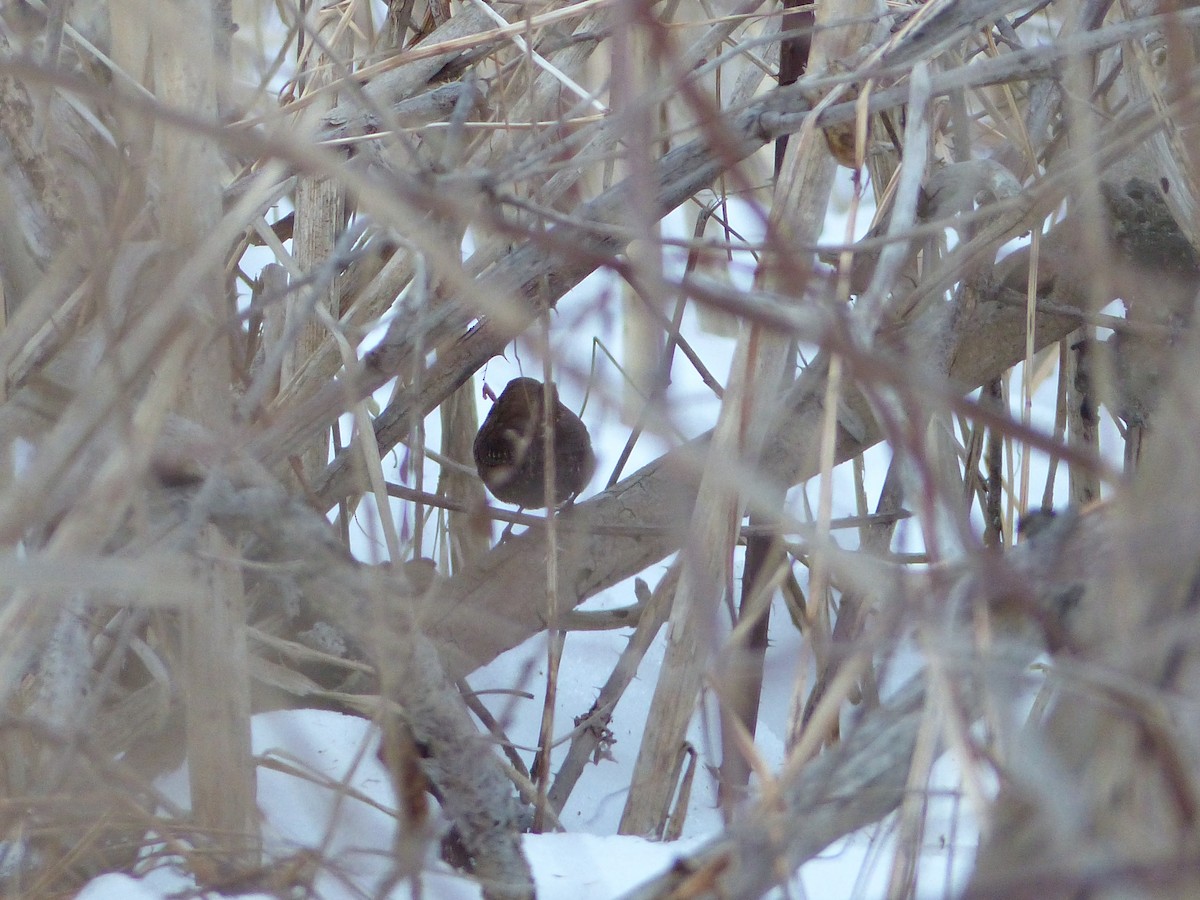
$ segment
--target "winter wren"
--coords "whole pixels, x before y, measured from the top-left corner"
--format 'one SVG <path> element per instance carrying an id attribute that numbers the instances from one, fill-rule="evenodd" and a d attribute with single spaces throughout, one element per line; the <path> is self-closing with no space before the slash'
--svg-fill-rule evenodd
<path id="1" fill-rule="evenodd" d="M 588 431 L 582 420 L 558 400 L 556 386 L 551 382 L 545 396 L 543 383 L 525 377 L 512 380 L 494 403 L 474 441 L 473 454 L 478 472 L 483 482 L 497 499 L 529 509 L 557 506 L 574 497 L 587 485 L 595 471 L 595 460 Z M 551 403 L 554 453 L 554 496 L 548 505 L 544 485 L 545 459 L 542 427 L 545 421 L 543 399 Z"/>

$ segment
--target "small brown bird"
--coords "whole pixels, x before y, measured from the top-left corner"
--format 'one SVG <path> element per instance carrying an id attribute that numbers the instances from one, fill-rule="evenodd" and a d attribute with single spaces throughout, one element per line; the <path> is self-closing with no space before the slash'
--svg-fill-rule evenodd
<path id="1" fill-rule="evenodd" d="M 490 410 L 474 441 L 473 453 L 478 473 L 486 486 L 499 500 L 530 509 L 547 507 L 544 481 L 545 463 L 542 427 L 545 420 L 543 384 L 535 379 L 522 377 L 510 381 Z M 556 387 L 552 382 L 548 387 L 548 399 L 552 406 L 555 491 L 550 505 L 557 506 L 575 497 L 590 481 L 596 465 L 588 431 L 582 420 L 558 400 Z"/>

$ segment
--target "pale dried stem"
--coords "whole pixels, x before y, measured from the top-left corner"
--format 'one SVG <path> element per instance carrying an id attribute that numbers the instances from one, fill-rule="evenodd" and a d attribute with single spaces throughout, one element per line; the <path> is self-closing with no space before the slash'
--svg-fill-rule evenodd
<path id="1" fill-rule="evenodd" d="M 201 560 L 196 574 L 208 594 L 203 604 L 191 604 L 181 612 L 181 689 L 185 710 L 192 810 L 198 825 L 226 835 L 223 848 L 232 867 L 258 865 L 260 844 L 255 772 L 250 745 L 250 662 L 244 626 L 246 614 L 241 572 L 234 564 Z M 180 258 L 182 273 L 186 253 L 193 264 L 204 257 L 193 248 L 215 242 L 221 217 L 220 170 L 216 143 L 206 139 L 197 140 L 171 128 L 157 127 L 153 135 L 154 171 L 159 187 L 156 208 L 166 253 Z M 210 122 L 217 119 L 215 36 L 212 5 L 199 0 L 159 9 L 151 22 L 150 58 L 156 95 L 165 105 L 190 109 Z M 179 365 L 182 385 L 177 399 L 186 415 L 212 428 L 227 427 L 231 415 L 232 347 L 229 334 L 213 326 L 226 316 L 226 298 L 215 253 L 187 296 L 186 314 L 209 326 L 181 331 L 191 368 Z M 211 527 L 199 539 L 199 545 L 217 561 L 232 553 L 232 547 Z M 202 37 L 181 49 L 177 43 L 182 28 L 195 28 Z M 165 352 L 159 360 L 184 362 L 178 353 Z"/>

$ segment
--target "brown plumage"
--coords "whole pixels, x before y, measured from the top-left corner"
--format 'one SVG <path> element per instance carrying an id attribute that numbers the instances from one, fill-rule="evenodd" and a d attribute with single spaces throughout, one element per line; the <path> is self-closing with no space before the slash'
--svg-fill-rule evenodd
<path id="1" fill-rule="evenodd" d="M 500 500 L 530 509 L 547 507 L 544 487 L 543 384 L 533 378 L 518 378 L 509 382 L 490 410 L 474 441 L 473 453 L 478 473 L 490 492 Z M 555 490 L 551 505 L 557 506 L 577 495 L 587 484 L 595 471 L 595 460 L 588 431 L 582 420 L 558 400 L 556 388 L 552 382 L 549 386 L 549 399 L 553 406 L 552 424 L 555 459 Z"/>

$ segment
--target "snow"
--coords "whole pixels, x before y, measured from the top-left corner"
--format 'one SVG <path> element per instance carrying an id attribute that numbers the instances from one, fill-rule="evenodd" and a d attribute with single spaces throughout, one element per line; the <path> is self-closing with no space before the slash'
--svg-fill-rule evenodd
<path id="1" fill-rule="evenodd" d="M 273 859 L 307 849 L 328 862 L 317 877 L 314 896 L 336 900 L 367 896 L 410 897 L 408 883 L 378 893 L 388 880 L 395 825 L 390 779 L 377 758 L 378 733 L 368 721 L 327 711 L 295 710 L 260 714 L 253 718 L 253 751 L 273 764 L 258 767 L 258 793 L 266 853 Z M 561 818 L 567 833 L 524 836 L 524 845 L 542 900 L 601 900 L 617 897 L 658 874 L 722 827 L 709 767 L 720 761 L 711 702 L 704 703 L 688 734 L 701 759 L 690 809 L 680 842 L 665 844 L 615 834 L 663 653 L 661 634 L 614 713 L 612 758 L 587 767 Z M 601 489 L 629 434 L 612 400 L 621 396 L 621 373 L 592 344 L 595 336 L 616 355 L 620 338 L 620 298 L 612 279 L 598 272 L 562 301 L 551 330 L 555 359 L 568 362 L 557 375 L 563 401 L 578 411 L 590 384 L 586 417 L 596 443 L 599 471 L 583 498 Z M 928 780 L 926 851 L 918 866 L 918 896 L 952 894 L 969 869 L 979 832 L 973 812 L 961 798 L 959 762 L 943 755 Z M 887 891 L 894 819 L 843 839 L 805 866 L 788 887 L 790 896 L 836 898 L 883 896 Z M 790 704 L 812 674 L 810 654 L 778 601 L 773 617 L 756 745 L 769 769 L 782 763 Z M 481 697 L 519 747 L 536 745 L 545 679 L 545 637 L 536 636 L 471 675 L 472 687 L 529 691 L 533 699 L 492 692 Z M 558 686 L 556 733 L 569 733 L 574 717 L 587 712 L 629 638 L 629 630 L 568 634 Z M 667 409 L 640 440 L 624 474 L 657 457 L 665 448 L 712 426 L 719 404 L 680 353 L 673 370 Z M 185 871 L 156 856 L 147 857 L 134 875 L 110 874 L 94 879 L 79 896 L 88 900 L 150 900 L 197 890 Z M 421 888 L 426 899 L 455 900 L 480 897 L 478 888 L 440 862 L 431 846 Z M 541 361 L 526 344 L 489 363 L 481 376 L 497 390 L 520 372 L 541 378 Z M 355 552 L 363 559 L 380 560 L 384 552 L 378 522 L 365 504 L 352 531 Z M 709 366 L 727 365 L 733 341 L 701 333 L 691 309 L 684 328 Z M 857 515 L 853 475 L 845 465 L 834 470 L 834 516 Z M 891 452 L 881 445 L 867 453 L 865 488 L 870 505 L 876 500 Z M 1033 422 L 1047 431 L 1053 427 L 1054 378 L 1049 378 L 1035 395 Z M 632 604 L 632 582 L 625 582 L 588 601 L 587 609 Z M 157 786 L 178 803 L 187 806 L 187 773 L 182 770 L 160 780 Z M 791 509 L 803 519 L 805 502 L 816 508 L 816 479 L 789 494 Z M 920 529 L 911 520 L 898 527 L 895 549 L 920 551 Z M 921 664 L 915 648 L 894 659 L 888 682 L 904 678 Z M 1035 459 L 1031 482 L 1039 492 L 1047 471 L 1045 460 Z M 851 529 L 834 534 L 842 547 L 857 547 L 858 531 Z M 667 220 L 666 234 L 687 237 L 681 215 Z M 427 444 L 437 446 L 439 423 L 436 413 L 427 420 Z M 737 258 L 731 278 L 749 278 L 746 258 Z M 844 238 L 844 223 L 833 221 L 827 235 L 838 243 Z M 642 575 L 653 583 L 666 569 L 666 561 Z M 434 489 L 436 468 L 428 465 L 424 487 Z M 1062 472 L 1055 485 L 1060 498 L 1068 480 Z M 1013 412 L 1020 414 L 1019 390 L 1013 388 Z M 667 261 L 668 272 L 680 264 L 678 253 Z M 380 403 L 388 402 L 389 385 L 377 394 Z M 425 555 L 437 555 L 431 540 L 425 541 Z M 555 750 L 556 763 L 567 749 L 564 741 Z"/>
<path id="2" fill-rule="evenodd" d="M 259 767 L 258 800 L 264 824 L 264 852 L 278 858 L 302 850 L 317 850 L 330 864 L 317 877 L 313 895 L 330 900 L 375 895 L 388 876 L 396 821 L 365 800 L 393 810 L 394 802 L 388 775 L 376 756 L 379 740 L 377 729 L 363 719 L 323 710 L 293 710 L 259 714 L 253 718 L 252 743 L 254 754 L 289 764 L 292 774 Z M 574 834 L 525 835 L 525 847 L 542 900 L 601 900 L 621 894 L 664 869 L 697 842 L 693 840 L 666 845 L 633 837 Z M 157 857 L 149 871 L 137 877 L 112 873 L 93 880 L 79 896 L 87 900 L 154 900 L 197 888 L 194 881 L 181 870 Z M 471 900 L 481 896 L 478 888 L 440 863 L 433 848 L 423 876 L 424 895 L 442 900 Z M 187 806 L 187 768 L 181 768 L 156 784 L 171 800 Z M 409 898 L 410 886 L 401 883 L 385 896 Z M 228 894 L 248 900 L 271 896 L 263 893 Z M 342 785 L 365 799 L 342 795 Z"/>
<path id="3" fill-rule="evenodd" d="M 255 754 L 290 763 L 295 775 L 259 767 L 258 794 L 268 855 L 283 856 L 302 849 L 315 850 L 328 862 L 314 884 L 314 896 L 331 900 L 375 895 L 389 874 L 389 853 L 394 835 L 394 819 L 360 799 L 341 796 L 335 788 L 340 784 L 389 809 L 395 806 L 387 774 L 377 759 L 377 730 L 362 719 L 317 709 L 262 713 L 253 719 L 253 747 Z M 667 845 L 629 836 L 593 833 L 603 822 L 574 820 L 565 824 L 588 830 L 523 837 L 541 900 L 605 900 L 617 897 L 661 873 L 703 841 L 703 833 Z M 85 900 L 153 900 L 196 890 L 193 880 L 179 868 L 157 857 L 136 877 L 112 873 L 93 880 L 79 896 Z M 872 846 L 865 836 L 843 840 L 807 866 L 796 884 L 823 898 L 849 897 Z M 423 877 L 424 896 L 441 900 L 472 900 L 481 896 L 478 888 L 437 861 L 432 850 Z M 180 769 L 157 784 L 175 802 L 187 804 L 186 769 Z M 930 787 L 953 789 L 953 767 L 943 759 Z M 402 900 L 411 896 L 409 885 L 401 883 L 383 896 Z M 877 895 L 882 875 L 875 871 L 867 880 L 866 896 Z M 261 892 L 229 895 L 248 900 L 272 896 Z M 959 875 L 971 856 L 959 846 Z M 625 774 L 614 769 L 608 778 L 618 784 Z M 703 832 L 715 831 L 715 823 L 706 817 Z M 948 808 L 933 817 L 949 823 Z M 963 834 L 960 821 L 959 843 L 974 833 Z M 948 807 L 948 794 L 939 802 Z M 633 746 L 623 755 L 632 758 Z"/>
<path id="4" fill-rule="evenodd" d="M 303 849 L 317 850 L 328 863 L 314 884 L 314 896 L 331 900 L 378 896 L 407 900 L 411 887 L 402 883 L 383 895 L 376 893 L 388 875 L 395 820 L 360 799 L 340 797 L 333 788 L 340 784 L 389 809 L 395 804 L 387 774 L 375 756 L 379 737 L 373 726 L 361 719 L 316 709 L 266 713 L 253 717 L 253 747 L 256 754 L 290 762 L 297 775 L 259 768 L 258 794 L 267 852 L 281 856 Z M 564 824 L 584 831 L 524 836 L 524 845 L 541 900 L 609 900 L 666 871 L 676 859 L 697 847 L 705 835 L 701 833 L 667 845 L 635 837 L 593 833 L 606 827 L 604 822 L 582 821 L 582 815 Z M 870 862 L 888 857 L 867 833 L 842 840 L 804 867 L 791 886 L 822 898 L 883 895 L 887 872 Z M 197 889 L 184 871 L 158 858 L 136 877 L 112 873 L 93 880 L 79 896 L 85 900 L 156 900 Z M 955 806 L 956 769 L 946 756 L 936 765 L 931 783 L 930 840 L 948 842 L 957 817 L 956 850 L 950 880 L 958 883 L 966 872 L 976 834 Z M 423 896 L 440 900 L 474 900 L 481 896 L 478 888 L 437 861 L 432 850 L 422 880 Z M 187 804 L 186 769 L 180 769 L 157 784 L 176 802 Z M 948 855 L 944 852 L 927 857 L 922 870 L 940 882 L 947 878 Z M 249 900 L 272 896 L 263 892 L 227 895 Z M 626 773 L 613 768 L 608 780 L 619 784 Z M 716 822 L 706 817 L 700 832 L 714 832 Z M 588 806 L 590 798 L 573 806 Z M 631 758 L 635 747 L 622 754 Z"/>

